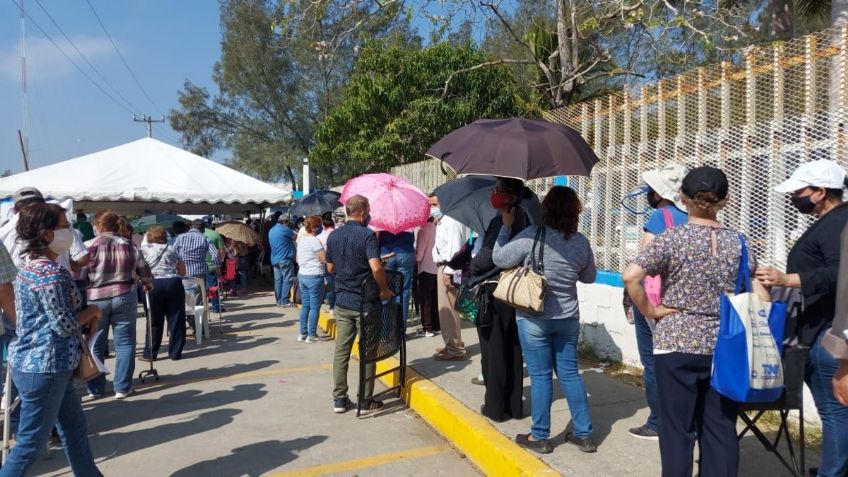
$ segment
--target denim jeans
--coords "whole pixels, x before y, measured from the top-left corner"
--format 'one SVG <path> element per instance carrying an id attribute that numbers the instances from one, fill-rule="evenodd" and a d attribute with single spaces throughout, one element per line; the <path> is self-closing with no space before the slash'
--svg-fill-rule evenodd
<path id="1" fill-rule="evenodd" d="M 651 329 L 644 316 L 639 311 L 634 305 L 633 309 L 635 330 L 638 350 L 641 363 L 643 367 L 643 380 L 645 388 L 645 394 L 650 413 L 645 425 L 653 431 L 657 431 L 658 427 L 658 411 L 659 407 L 655 369 L 655 364 L 653 350 L 653 334 Z"/>
<path id="2" fill-rule="evenodd" d="M 277 305 L 283 305 L 290 304 L 290 296 L 292 281 L 292 273 L 294 264 L 291 259 L 285 259 L 273 265 L 274 279 L 275 288 L 274 288 Z"/>
<path id="3" fill-rule="evenodd" d="M 404 326 L 406 325 L 408 319 L 410 296 L 413 274 L 413 270 L 415 266 L 415 257 L 413 253 L 403 252 L 396 252 L 395 256 L 388 259 L 386 263 L 386 270 L 391 270 L 401 273 L 403 277 L 403 288 L 401 302 L 403 316 Z"/>
<path id="4" fill-rule="evenodd" d="M 136 291 L 133 290 L 122 295 L 106 299 L 96 300 L 90 300 L 90 304 L 98 306 L 102 311 L 102 317 L 99 322 L 100 333 L 95 344 L 94 354 L 102 361 L 107 350 L 108 342 L 107 331 L 111 325 L 115 350 L 115 368 L 113 374 L 113 383 L 115 392 L 126 393 L 131 390 L 135 364 L 137 301 Z M 95 395 L 103 395 L 105 391 L 106 379 L 105 375 L 101 375 L 87 382 L 88 392 Z"/>
<path id="5" fill-rule="evenodd" d="M 86 420 L 79 399 L 74 391 L 72 375 L 72 370 L 56 373 L 27 373 L 12 369 L 13 379 L 21 394 L 21 422 L 16 439 L 16 444 L 0 472 L 1 477 L 26 475 L 31 466 L 37 461 L 49 438 L 53 426 L 55 423 L 74 476 L 102 476 L 95 464 L 93 455 L 88 440 Z"/>
<path id="6" fill-rule="evenodd" d="M 578 372 L 577 359 L 577 347 L 580 329 L 579 319 L 567 318 L 565 319 L 518 319 L 519 338 L 531 381 L 531 408 L 532 422 L 531 433 L 535 439 L 548 439 L 550 435 L 550 412 L 552 401 L 552 372 L 555 371 L 570 411 L 574 436 L 581 438 L 589 437 L 593 432 L 584 383 Z"/>
<path id="7" fill-rule="evenodd" d="M 298 274 L 298 282 L 300 287 L 302 304 L 299 315 L 300 329 L 300 336 L 306 336 L 317 337 L 317 324 L 323 292 L 324 283 L 324 279 L 323 275 L 304 275 Z"/>
<path id="8" fill-rule="evenodd" d="M 329 309 L 332 310 L 335 308 L 335 276 L 328 274 L 324 276 L 325 290 L 326 290 L 325 294 Z"/>
<path id="9" fill-rule="evenodd" d="M 822 435 L 821 460 L 818 473 L 818 477 L 829 477 L 844 476 L 848 470 L 848 407 L 842 405 L 835 398 L 833 393 L 832 380 L 838 368 L 838 363 L 826 349 L 821 346 L 821 340 L 827 330 L 823 330 L 810 350 L 809 362 L 806 374 L 806 381 L 810 388 L 822 423 Z"/>
<path id="10" fill-rule="evenodd" d="M 208 272 L 206 276 L 206 286 L 208 291 L 212 287 L 218 285 L 218 278 L 214 273 Z M 215 297 L 210 300 L 210 307 L 212 311 L 217 313 L 220 308 L 220 304 L 219 299 L 220 293 L 224 290 L 219 290 L 219 292 Z"/>

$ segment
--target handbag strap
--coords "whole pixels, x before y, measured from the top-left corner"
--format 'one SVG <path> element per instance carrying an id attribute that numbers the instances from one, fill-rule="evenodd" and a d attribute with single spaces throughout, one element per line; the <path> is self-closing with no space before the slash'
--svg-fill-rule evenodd
<path id="1" fill-rule="evenodd" d="M 531 265 L 534 271 L 538 273 L 544 273 L 544 264 L 543 260 L 544 254 L 544 249 L 546 230 L 546 226 L 538 226 L 531 251 L 530 255 L 531 259 Z M 535 261 L 537 245 L 539 248 L 539 257 L 538 262 Z"/>
<path id="2" fill-rule="evenodd" d="M 753 290 L 751 282 L 751 276 L 748 257 L 747 245 L 743 235 L 739 233 L 739 237 L 741 244 L 741 253 L 740 262 L 738 270 L 735 288 L 735 295 L 744 292 L 750 292 Z"/>
<path id="3" fill-rule="evenodd" d="M 671 212 L 668 207 L 663 207 L 661 210 L 663 216 L 666 229 L 670 229 L 675 227 L 675 223 Z"/>

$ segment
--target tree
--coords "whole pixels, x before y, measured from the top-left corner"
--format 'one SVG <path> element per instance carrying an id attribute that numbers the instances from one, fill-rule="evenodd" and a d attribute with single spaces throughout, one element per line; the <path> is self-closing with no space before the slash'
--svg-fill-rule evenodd
<path id="1" fill-rule="evenodd" d="M 318 128 L 313 149 L 310 154 L 310 163 L 336 168 L 337 175 L 350 176 L 370 171 L 385 170 L 395 165 L 422 160 L 427 148 L 447 133 L 476 119 L 533 115 L 537 113 L 527 100 L 527 96 L 504 67 L 481 68 L 453 79 L 445 93 L 444 84 L 455 72 L 483 62 L 486 58 L 474 45 L 456 46 L 446 42 L 423 49 L 411 49 L 388 46 L 381 42 L 371 42 L 362 52 L 342 96 L 341 103 Z"/>
<path id="2" fill-rule="evenodd" d="M 179 95 L 180 109 L 172 112 L 170 121 L 173 128 L 182 134 L 183 144 L 197 153 L 208 155 L 219 148 L 231 151 L 230 165 L 265 180 L 286 180 L 295 185 L 299 166 L 311 149 L 315 127 L 335 106 L 340 90 L 353 66 L 361 37 L 390 38 L 401 44 L 416 41 L 408 33 L 407 17 L 400 15 L 398 6 L 370 10 L 364 3 L 359 8 L 343 9 L 343 0 L 316 2 L 310 0 L 282 1 L 258 0 L 233 0 L 221 2 L 222 48 L 221 60 L 214 66 L 213 78 L 218 90 L 217 95 L 188 81 Z M 332 176 L 318 172 L 332 182 Z"/>

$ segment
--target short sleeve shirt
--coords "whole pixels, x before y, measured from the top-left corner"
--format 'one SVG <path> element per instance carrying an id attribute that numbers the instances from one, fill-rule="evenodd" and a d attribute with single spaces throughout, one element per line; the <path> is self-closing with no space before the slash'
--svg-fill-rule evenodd
<path id="1" fill-rule="evenodd" d="M 141 251 L 145 259 L 149 265 L 154 278 L 172 278 L 180 276 L 177 270 L 177 265 L 180 261 L 180 257 L 174 247 L 166 244 L 148 244 L 141 246 Z"/>
<path id="2" fill-rule="evenodd" d="M 299 274 L 306 276 L 320 276 L 325 274 L 324 265 L 318 258 L 317 253 L 323 251 L 324 247 L 316 236 L 306 234 L 299 242 L 297 246 L 297 260 L 299 267 Z"/>
<path id="3" fill-rule="evenodd" d="M 338 228 L 328 237 L 327 243 L 326 262 L 334 265 L 335 277 L 336 306 L 358 311 L 361 305 L 361 291 L 364 280 L 371 274 L 369 259 L 379 259 L 379 248 L 375 233 L 357 221 L 350 221 Z"/>
<path id="4" fill-rule="evenodd" d="M 656 237 L 637 257 L 635 261 L 648 275 L 660 275 L 663 280 L 663 306 L 680 310 L 659 320 L 654 335 L 654 348 L 666 351 L 708 355 L 713 354 L 719 325 L 720 298 L 722 293 L 732 293 L 735 287 L 741 256 L 741 233 L 735 230 L 695 224 L 687 224 L 669 230 Z M 752 271 L 756 268 L 756 259 L 749 245 L 748 250 L 749 266 Z M 712 232 L 716 236 L 716 252 L 712 252 Z"/>
<path id="5" fill-rule="evenodd" d="M 0 244 L 0 284 L 6 284 L 11 283 L 16 279 L 17 269 L 6 247 Z"/>
<path id="6" fill-rule="evenodd" d="M 671 215 L 673 225 L 676 226 L 682 225 L 688 222 L 688 214 L 684 212 L 672 205 L 671 205 L 653 211 L 649 219 L 644 226 L 644 230 L 654 235 L 658 235 L 663 232 L 668 228 L 664 216 L 664 210 L 667 210 Z"/>

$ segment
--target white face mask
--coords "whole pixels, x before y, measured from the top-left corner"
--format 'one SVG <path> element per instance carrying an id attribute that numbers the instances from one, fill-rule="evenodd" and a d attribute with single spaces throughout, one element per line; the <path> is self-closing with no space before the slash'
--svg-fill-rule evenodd
<path id="1" fill-rule="evenodd" d="M 74 235 L 71 229 L 66 228 L 66 229 L 53 230 L 54 237 L 48 246 L 51 251 L 59 255 L 69 251 L 74 241 Z"/>

